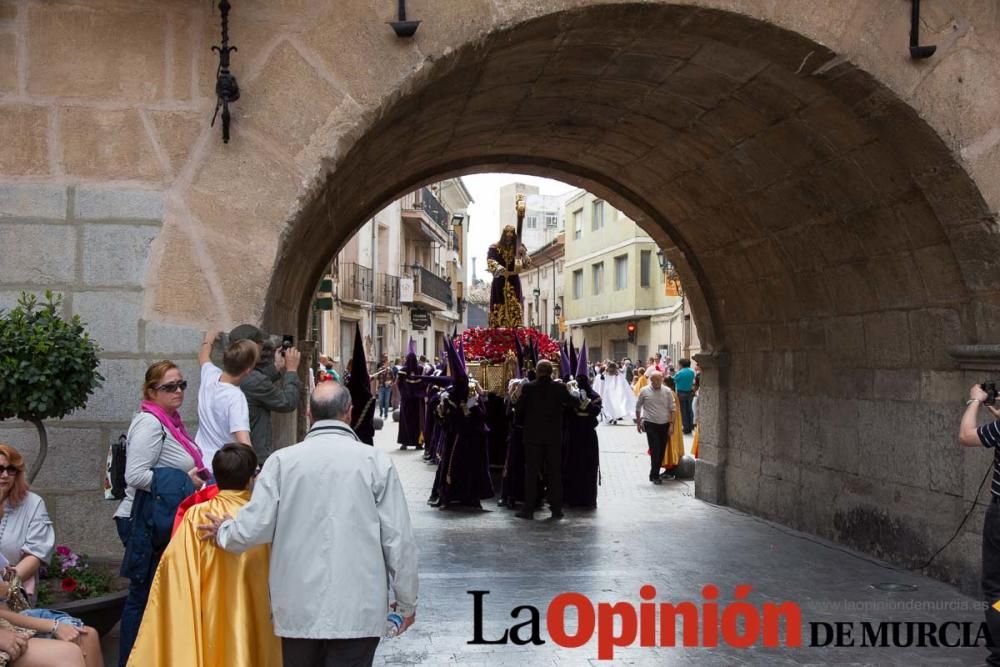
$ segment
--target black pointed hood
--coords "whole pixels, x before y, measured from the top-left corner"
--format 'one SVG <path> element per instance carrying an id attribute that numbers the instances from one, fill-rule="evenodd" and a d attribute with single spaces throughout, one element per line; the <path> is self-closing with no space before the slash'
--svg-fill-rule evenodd
<path id="1" fill-rule="evenodd" d="M 373 424 L 374 410 L 374 402 L 360 327 L 356 323 L 356 328 L 351 366 L 351 372 L 346 382 L 346 386 L 350 393 L 353 407 L 351 418 L 352 422 L 351 426 L 361 441 L 373 446 L 375 428 Z"/>

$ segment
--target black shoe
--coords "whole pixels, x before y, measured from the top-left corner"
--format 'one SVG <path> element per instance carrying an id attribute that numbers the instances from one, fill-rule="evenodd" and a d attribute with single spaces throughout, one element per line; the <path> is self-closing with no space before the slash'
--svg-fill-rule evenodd
<path id="1" fill-rule="evenodd" d="M 400 445 L 399 450 L 404 451 L 407 449 L 407 445 L 403 444 L 404 445 Z"/>
<path id="2" fill-rule="evenodd" d="M 560 509 L 552 509 L 551 518 L 554 519 L 561 519 L 565 517 L 564 512 Z"/>
<path id="3" fill-rule="evenodd" d="M 522 510 L 515 513 L 515 516 L 522 519 L 533 520 L 533 512 Z"/>
<path id="4" fill-rule="evenodd" d="M 439 498 L 437 494 L 433 494 L 427 499 L 427 504 L 433 506 L 439 501 Z"/>
<path id="5" fill-rule="evenodd" d="M 662 480 L 659 478 L 655 478 L 657 479 L 651 480 L 654 484 L 658 485 L 662 485 Z"/>

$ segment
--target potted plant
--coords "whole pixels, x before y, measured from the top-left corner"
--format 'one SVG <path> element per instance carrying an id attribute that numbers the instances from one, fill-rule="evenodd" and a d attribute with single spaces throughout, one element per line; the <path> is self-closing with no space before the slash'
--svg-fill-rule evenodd
<path id="1" fill-rule="evenodd" d="M 27 478 L 30 484 L 35 480 L 47 456 L 48 442 L 44 420 L 61 418 L 85 406 L 88 399 L 104 379 L 98 372 L 100 346 L 90 338 L 78 316 L 67 319 L 60 315 L 62 298 L 47 290 L 41 303 L 34 295 L 22 293 L 15 308 L 0 312 L 0 411 L 0 421 L 15 418 L 32 423 L 38 432 L 39 442 L 38 455 L 29 467 Z M 51 582 L 40 581 L 39 593 L 42 606 L 59 609 L 83 619 L 104 634 L 120 617 L 125 594 L 115 573 L 116 567 L 91 562 L 61 545 L 46 569 L 60 575 L 57 584 L 63 594 L 56 595 Z"/>
<path id="2" fill-rule="evenodd" d="M 74 553 L 68 546 L 58 545 L 49 563 L 43 565 L 39 572 L 37 606 L 62 611 L 83 620 L 85 624 L 95 628 L 103 637 L 119 620 L 127 593 L 127 581 L 118 575 L 118 565 L 106 562 L 92 561 L 86 555 Z"/>
<path id="3" fill-rule="evenodd" d="M 104 379 L 97 371 L 100 346 L 88 336 L 78 315 L 66 320 L 60 316 L 61 298 L 46 290 L 44 303 L 39 303 L 36 297 L 22 292 L 16 307 L 7 312 L 0 310 L 0 348 L 4 353 L 0 358 L 0 421 L 15 418 L 30 422 L 35 426 L 39 437 L 39 451 L 28 472 L 29 484 L 34 481 L 47 456 L 48 441 L 44 423 L 45 419 L 60 419 L 80 408 L 85 408 L 89 397 Z"/>

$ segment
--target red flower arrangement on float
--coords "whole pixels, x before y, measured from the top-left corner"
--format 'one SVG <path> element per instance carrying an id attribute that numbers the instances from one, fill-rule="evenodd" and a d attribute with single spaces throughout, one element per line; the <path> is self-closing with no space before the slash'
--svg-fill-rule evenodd
<path id="1" fill-rule="evenodd" d="M 539 351 L 539 358 L 544 357 L 558 362 L 559 354 L 559 343 L 547 335 L 531 328 L 470 328 L 460 334 L 466 359 L 470 362 L 483 359 L 495 364 L 503 363 L 508 352 L 515 352 L 514 336 L 516 336 L 524 348 L 530 340 L 535 341 Z"/>

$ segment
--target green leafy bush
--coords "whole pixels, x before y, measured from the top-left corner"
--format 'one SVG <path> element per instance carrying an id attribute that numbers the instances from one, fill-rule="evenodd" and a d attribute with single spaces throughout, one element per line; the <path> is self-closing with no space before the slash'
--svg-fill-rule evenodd
<path id="1" fill-rule="evenodd" d="M 80 408 L 85 408 L 89 397 L 104 379 L 97 371 L 100 346 L 88 336 L 78 316 L 74 316 L 68 321 L 60 316 L 61 298 L 46 290 L 45 301 L 40 303 L 34 295 L 22 293 L 17 306 L 9 311 L 0 310 L 0 420 L 16 418 L 33 423 L 38 431 L 40 440 L 39 455 L 30 468 L 28 481 L 33 481 L 41 467 L 47 453 L 47 438 L 42 420 L 61 418 Z"/>

